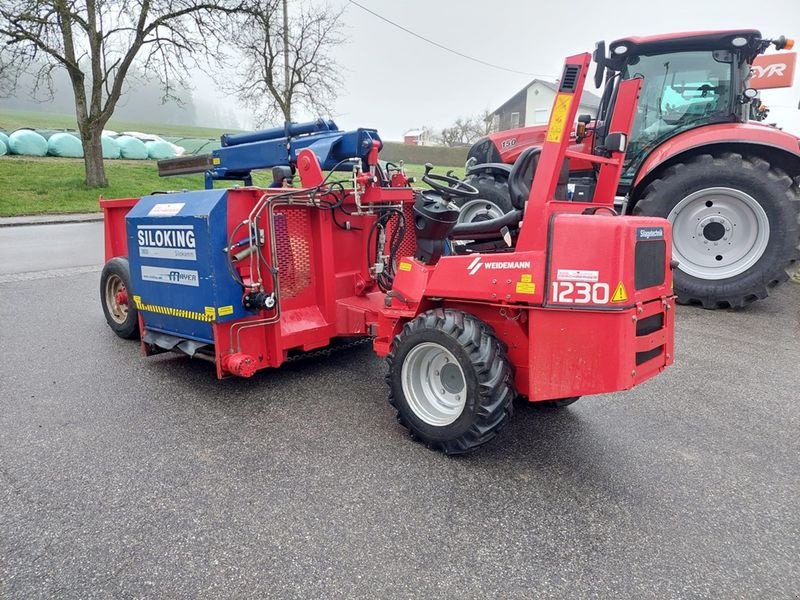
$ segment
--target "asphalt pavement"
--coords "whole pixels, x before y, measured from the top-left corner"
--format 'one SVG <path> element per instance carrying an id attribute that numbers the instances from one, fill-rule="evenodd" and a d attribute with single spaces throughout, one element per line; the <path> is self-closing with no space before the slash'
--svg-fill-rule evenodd
<path id="1" fill-rule="evenodd" d="M 119 340 L 106 326 L 99 303 L 99 268 L 93 262 L 93 238 L 85 238 L 92 251 L 60 270 L 37 257 L 20 272 L 0 274 L 0 597 L 5 598 L 766 598 L 800 598 L 800 286 L 786 284 L 743 312 L 678 309 L 676 363 L 670 370 L 630 392 L 586 398 L 559 413 L 519 404 L 509 427 L 490 444 L 468 457 L 449 458 L 414 443 L 395 421 L 383 379 L 386 366 L 365 347 L 296 363 L 248 379 L 216 380 L 210 364 L 170 355 L 143 359 L 136 343 Z M 18 245 L 54 242 L 55 226 L 40 227 Z M 0 236 L 0 254 L 9 251 L 8 238 Z"/>

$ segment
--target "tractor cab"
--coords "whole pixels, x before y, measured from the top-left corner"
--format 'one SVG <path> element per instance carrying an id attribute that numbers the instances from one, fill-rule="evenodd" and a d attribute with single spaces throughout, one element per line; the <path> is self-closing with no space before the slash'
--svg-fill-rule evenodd
<path id="1" fill-rule="evenodd" d="M 751 29 L 623 38 L 612 42 L 607 57 L 604 42 L 599 42 L 595 55 L 599 72 L 605 73 L 606 85 L 598 115 L 597 140 L 602 141 L 604 122 L 613 103 L 617 81 L 638 78 L 643 80 L 641 93 L 622 178 L 632 178 L 651 150 L 669 138 L 699 126 L 721 123 L 744 122 L 751 118 L 751 101 L 759 104 L 756 91 L 749 86 L 753 61 L 771 45 L 779 50 L 792 48 L 793 42 L 782 37 L 777 40 L 763 39 L 759 31 Z M 596 80 L 598 86 L 602 79 L 601 75 Z"/>

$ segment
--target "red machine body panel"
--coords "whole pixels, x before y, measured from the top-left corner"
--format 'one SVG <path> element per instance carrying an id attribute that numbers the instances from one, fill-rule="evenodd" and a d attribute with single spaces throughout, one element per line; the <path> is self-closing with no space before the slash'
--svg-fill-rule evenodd
<path id="1" fill-rule="evenodd" d="M 99 201 L 104 217 L 104 246 L 106 262 L 116 257 L 127 257 L 128 253 L 125 217 L 132 207 L 138 202 L 140 198 L 112 199 L 106 199 L 101 196 Z"/>

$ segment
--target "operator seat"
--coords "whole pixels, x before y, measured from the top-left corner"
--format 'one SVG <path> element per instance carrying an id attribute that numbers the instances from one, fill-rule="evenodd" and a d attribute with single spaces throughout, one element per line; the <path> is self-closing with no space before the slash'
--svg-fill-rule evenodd
<path id="1" fill-rule="evenodd" d="M 541 147 L 529 147 L 518 156 L 511 169 L 508 182 L 510 198 L 513 210 L 499 217 L 489 220 L 457 224 L 449 234 L 450 239 L 473 240 L 483 240 L 502 239 L 503 235 L 501 230 L 506 227 L 513 229 L 517 229 L 524 213 L 524 207 L 529 197 L 533 179 L 541 153 Z M 568 161 L 564 160 L 556 189 L 556 199 L 567 199 L 567 185 L 569 181 L 569 168 Z"/>
<path id="2" fill-rule="evenodd" d="M 523 209 L 525 203 L 529 198 L 531 186 L 541 153 L 541 147 L 530 147 L 523 151 L 516 160 L 509 174 L 509 188 L 511 204 L 518 209 Z M 568 160 L 564 160 L 562 165 L 555 191 L 555 199 L 566 200 L 568 195 L 569 171 Z"/>
<path id="3" fill-rule="evenodd" d="M 511 169 L 508 182 L 511 204 L 516 209 L 523 209 L 525 204 L 529 197 L 533 178 L 541 155 L 541 147 L 529 147 L 520 154 L 514 163 Z"/>

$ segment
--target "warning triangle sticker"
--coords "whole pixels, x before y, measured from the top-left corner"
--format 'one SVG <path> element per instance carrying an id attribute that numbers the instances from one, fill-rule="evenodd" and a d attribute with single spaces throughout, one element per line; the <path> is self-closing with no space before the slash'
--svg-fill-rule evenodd
<path id="1" fill-rule="evenodd" d="M 628 300 L 628 296 L 625 288 L 622 282 L 620 281 L 614 292 L 614 293 L 610 301 L 614 303 L 619 302 L 624 302 Z"/>

